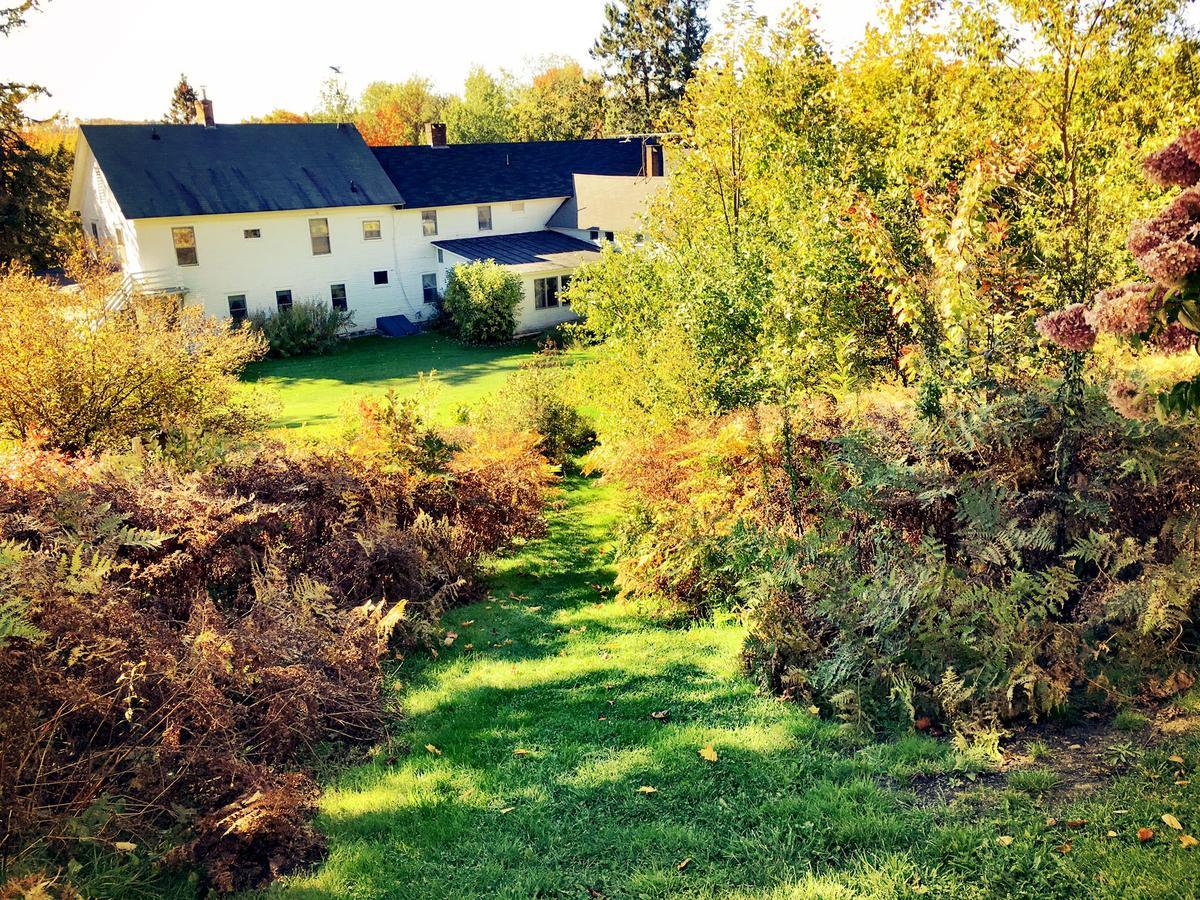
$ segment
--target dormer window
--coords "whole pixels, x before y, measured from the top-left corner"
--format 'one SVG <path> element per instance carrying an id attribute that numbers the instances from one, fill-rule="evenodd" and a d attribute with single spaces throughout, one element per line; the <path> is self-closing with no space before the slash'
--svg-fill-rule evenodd
<path id="1" fill-rule="evenodd" d="M 477 219 L 479 231 L 491 231 L 493 227 L 492 222 L 492 209 L 490 205 L 477 206 Z"/>

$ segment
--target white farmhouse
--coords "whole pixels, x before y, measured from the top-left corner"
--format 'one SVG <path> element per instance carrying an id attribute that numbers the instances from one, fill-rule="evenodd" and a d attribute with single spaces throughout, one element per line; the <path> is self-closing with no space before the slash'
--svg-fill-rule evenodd
<path id="1" fill-rule="evenodd" d="M 468 260 L 493 259 L 520 274 L 525 290 L 518 331 L 533 332 L 574 317 L 560 299 L 560 289 L 578 265 L 598 255 L 598 244 L 633 226 L 632 213 L 663 180 L 662 147 L 643 138 L 447 146 L 444 125 L 426 126 L 428 146 L 369 148 L 352 124 L 216 125 L 206 99 L 194 125 L 98 125 L 81 127 L 70 200 L 84 230 L 98 244 L 110 245 L 131 281 L 150 291 L 177 291 L 212 314 L 240 319 L 257 310 L 276 310 L 304 300 L 318 300 L 353 312 L 357 328 L 399 333 L 431 316 L 452 266 Z M 576 184 L 587 185 L 588 202 L 576 196 Z"/>

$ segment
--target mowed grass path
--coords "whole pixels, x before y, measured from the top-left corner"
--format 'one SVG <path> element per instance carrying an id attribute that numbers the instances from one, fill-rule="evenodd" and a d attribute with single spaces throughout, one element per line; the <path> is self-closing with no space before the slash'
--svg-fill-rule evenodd
<path id="1" fill-rule="evenodd" d="M 244 379 L 247 383 L 271 388 L 277 393 L 282 410 L 274 425 L 290 429 L 302 427 L 319 435 L 335 424 L 343 408 L 357 396 L 380 395 L 392 389 L 401 397 L 412 396 L 419 388 L 419 373 L 438 372 L 438 415 L 446 419 L 458 405 L 472 405 L 499 388 L 520 363 L 536 350 L 537 342 L 533 338 L 498 347 L 469 347 L 434 332 L 403 338 L 368 337 L 345 342 L 336 352 L 326 356 L 306 356 L 259 362 L 248 367 Z"/>
<path id="2" fill-rule="evenodd" d="M 951 805 L 921 802 L 905 785 L 913 773 L 945 771 L 953 762 L 946 744 L 920 737 L 869 743 L 795 705 L 758 694 L 739 669 L 743 630 L 731 621 L 665 628 L 612 599 L 612 574 L 605 552 L 617 511 L 611 491 L 591 480 L 571 478 L 563 507 L 551 515 L 549 534 L 496 566 L 491 599 L 451 611 L 443 624 L 458 637 L 434 659 L 420 654 L 394 672 L 406 714 L 373 762 L 329 776 L 317 825 L 329 836 L 330 857 L 316 870 L 277 884 L 269 895 L 302 898 L 591 898 L 996 897 L 1195 897 L 1200 883 L 1200 855 L 1182 848 L 1158 817 L 1169 809 L 1188 824 L 1200 815 L 1196 793 L 1154 776 L 1130 776 L 1085 799 L 1054 802 L 1013 790 L 977 788 Z M 1156 827 L 1156 840 L 1142 847 L 1134 835 L 1142 823 Z M 1088 819 L 1082 827 L 1047 826 L 1046 817 Z M 698 752 L 710 744 L 719 758 L 709 763 Z M 1180 752 L 1200 753 L 1194 738 Z"/>

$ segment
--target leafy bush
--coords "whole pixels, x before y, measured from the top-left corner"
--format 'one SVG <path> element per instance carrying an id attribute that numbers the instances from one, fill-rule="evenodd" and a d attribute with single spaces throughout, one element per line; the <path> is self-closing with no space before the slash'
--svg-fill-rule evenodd
<path id="1" fill-rule="evenodd" d="M 116 310 L 110 301 L 117 286 L 108 278 L 85 279 L 78 293 L 66 293 L 16 267 L 0 272 L 0 419 L 0 429 L 15 437 L 37 439 L 47 446 L 74 451 L 125 445 L 134 437 L 162 438 L 173 433 L 207 433 L 242 434 L 263 424 L 260 410 L 238 389 L 237 376 L 246 363 L 262 355 L 265 348 L 259 336 L 205 316 L 198 306 L 180 306 L 178 298 L 138 297 Z"/>
<path id="2" fill-rule="evenodd" d="M 595 429 L 579 411 L 569 392 L 567 363 L 562 352 L 552 343 L 547 342 L 537 356 L 522 363 L 517 371 L 508 378 L 500 391 L 486 401 L 474 418 L 486 427 L 494 430 L 502 427 L 538 434 L 538 448 L 550 460 L 562 466 L 571 455 L 587 451 L 596 441 Z"/>
<path id="3" fill-rule="evenodd" d="M 623 535 L 619 573 L 623 590 L 662 596 L 699 608 L 713 604 L 745 606 L 751 618 L 747 660 L 765 684 L 864 724 L 904 724 L 929 716 L 966 732 L 1017 718 L 1037 718 L 1068 703 L 1079 689 L 1119 682 L 1154 699 L 1190 684 L 1200 570 L 1196 544 L 1200 490 L 1192 462 L 1199 439 L 1194 429 L 1121 420 L 1096 392 L 1089 392 L 1070 440 L 1078 446 L 1068 477 L 1060 483 L 1055 469 L 1065 422 L 1053 394 L 1035 389 L 993 401 L 957 402 L 943 422 L 928 423 L 885 403 L 852 410 L 821 400 L 791 413 L 769 408 L 698 423 L 649 441 L 609 466 L 640 502 Z"/>
<path id="4" fill-rule="evenodd" d="M 451 322 L 455 332 L 464 342 L 476 344 L 497 343 L 512 339 L 517 323 L 516 311 L 524 297 L 521 279 L 492 260 L 457 265 L 451 270 L 442 307 Z"/>
<path id="5" fill-rule="evenodd" d="M 464 433 L 456 443 L 435 440 L 417 415 L 378 404 L 367 407 L 355 443 L 320 453 L 267 444 L 235 450 L 204 472 L 181 472 L 156 454 L 72 458 L 19 444 L 0 456 L 0 588 L 18 602 L 0 652 L 0 788 L 6 815 L 0 853 L 10 854 L 50 832 L 59 835 L 47 848 L 71 851 L 67 834 L 89 841 L 145 843 L 155 829 L 175 836 L 167 861 L 203 865 L 209 886 L 223 891 L 251 887 L 319 856 L 324 842 L 308 823 L 317 790 L 297 769 L 297 759 L 322 742 L 373 740 L 383 724 L 381 655 L 434 644 L 438 619 L 449 605 L 475 593 L 478 560 L 520 536 L 536 534 L 555 475 L 532 435 Z M 434 452 L 412 451 L 424 441 Z"/>
<path id="6" fill-rule="evenodd" d="M 342 333 L 354 324 L 352 313 L 335 309 L 327 303 L 315 300 L 294 303 L 291 307 L 273 312 L 257 311 L 251 314 L 248 320 L 251 326 L 263 335 L 268 345 L 270 356 L 285 357 L 306 354 L 327 354 L 334 350 Z"/>

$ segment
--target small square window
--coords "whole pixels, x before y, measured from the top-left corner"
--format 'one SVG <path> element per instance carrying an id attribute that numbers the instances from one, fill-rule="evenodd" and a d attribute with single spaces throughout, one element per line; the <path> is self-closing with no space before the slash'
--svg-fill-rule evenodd
<path id="1" fill-rule="evenodd" d="M 346 288 L 345 284 L 333 284 L 330 289 L 331 295 L 331 304 L 334 310 L 343 311 L 348 311 L 348 305 Z"/>
<path id="2" fill-rule="evenodd" d="M 362 224 L 363 234 L 363 239 L 369 241 L 377 241 L 382 239 L 381 226 L 380 220 L 364 220 Z"/>
<path id="3" fill-rule="evenodd" d="M 589 236 L 592 241 L 599 241 L 600 233 L 598 229 L 593 229 L 589 231 Z"/>
<path id="4" fill-rule="evenodd" d="M 257 228 L 250 229 L 244 229 L 243 233 L 244 239 L 257 239 L 261 238 L 261 230 Z"/>
<path id="5" fill-rule="evenodd" d="M 329 255 L 331 251 L 328 222 L 327 218 L 315 218 L 309 220 L 311 246 L 313 255 Z"/>
<path id="6" fill-rule="evenodd" d="M 435 273 L 431 273 L 422 275 L 423 298 L 425 303 L 429 304 L 436 303 L 438 295 L 437 277 Z"/>
<path id="7" fill-rule="evenodd" d="M 615 241 L 615 236 L 614 232 L 610 231 L 605 231 L 604 234 L 605 240 L 611 243 Z"/>
<path id="8" fill-rule="evenodd" d="M 193 266 L 198 265 L 198 261 L 194 228 L 190 227 L 177 227 L 171 229 L 173 242 L 178 266 Z"/>
<path id="9" fill-rule="evenodd" d="M 377 270 L 373 274 L 374 285 L 379 286 L 389 284 L 388 271 L 386 270 Z"/>
<path id="10" fill-rule="evenodd" d="M 434 236 L 438 234 L 437 210 L 426 210 L 421 212 L 422 228 L 423 235 L 427 237 Z"/>
<path id="11" fill-rule="evenodd" d="M 247 300 L 245 294 L 234 294 L 227 297 L 230 318 L 236 323 L 238 323 L 246 320 L 248 314 L 247 307 Z"/>
<path id="12" fill-rule="evenodd" d="M 276 290 L 276 296 L 277 308 L 279 312 L 283 312 L 292 308 L 293 300 L 291 290 Z"/>
<path id="13" fill-rule="evenodd" d="M 490 205 L 477 207 L 477 219 L 479 231 L 488 231 L 492 230 L 492 210 Z"/>

